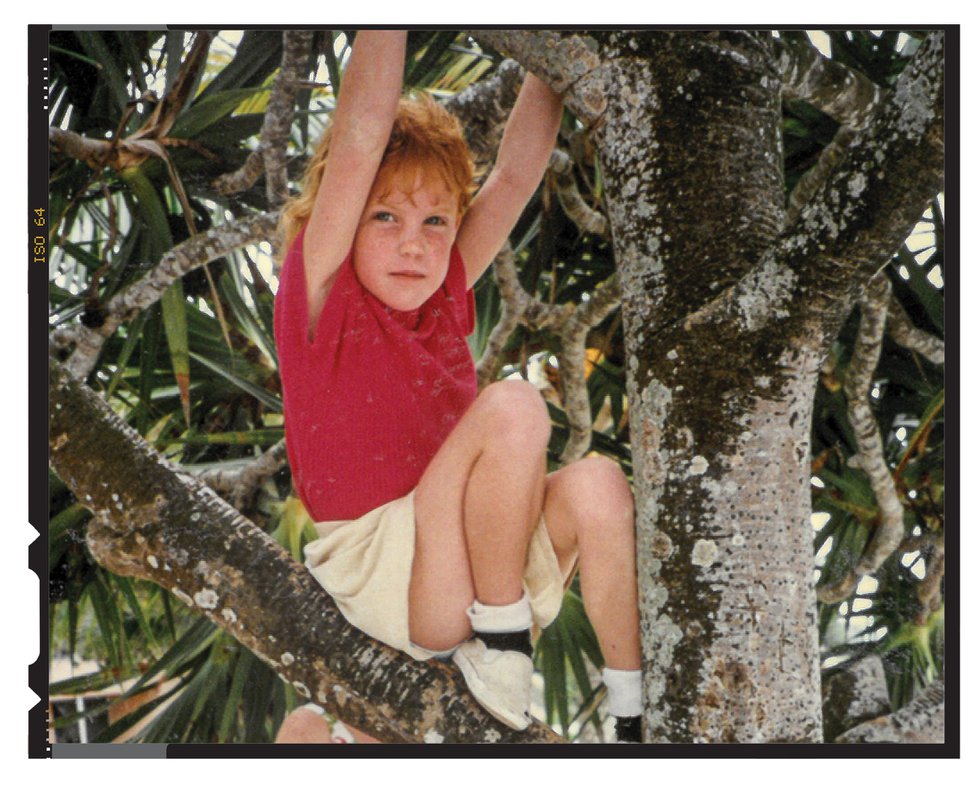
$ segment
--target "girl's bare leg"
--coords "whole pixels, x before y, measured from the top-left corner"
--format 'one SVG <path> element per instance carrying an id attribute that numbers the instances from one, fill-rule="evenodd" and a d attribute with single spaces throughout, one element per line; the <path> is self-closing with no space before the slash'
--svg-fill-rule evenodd
<path id="1" fill-rule="evenodd" d="M 505 605 L 519 600 L 524 592 L 522 582 L 529 540 L 542 509 L 545 485 L 545 454 L 551 426 L 544 402 L 533 386 L 521 381 L 503 381 L 487 386 L 457 425 L 425 471 L 415 493 L 416 541 L 409 595 L 410 638 L 416 644 L 434 650 L 448 649 L 470 637 L 471 627 L 466 611 L 475 598 L 487 605 Z"/>
<path id="2" fill-rule="evenodd" d="M 335 739 L 332 728 L 323 716 L 305 707 L 301 707 L 292 711 L 284 720 L 275 738 L 275 743 L 308 744 L 315 744 L 334 743 Z M 376 743 L 380 741 L 349 725 L 345 726 L 358 743 Z"/>
<path id="3" fill-rule="evenodd" d="M 333 742 L 332 730 L 327 722 L 322 716 L 304 708 L 298 708 L 290 713 L 284 720 L 275 738 L 275 743 L 301 744 L 321 744 Z"/>
<path id="4" fill-rule="evenodd" d="M 569 573 L 577 558 L 583 601 L 590 620 L 594 627 L 608 668 L 631 670 L 640 668 L 639 619 L 636 570 L 633 498 L 626 478 L 616 463 L 605 458 L 593 457 L 578 461 L 547 477 L 544 504 L 545 522 L 563 573 Z"/>

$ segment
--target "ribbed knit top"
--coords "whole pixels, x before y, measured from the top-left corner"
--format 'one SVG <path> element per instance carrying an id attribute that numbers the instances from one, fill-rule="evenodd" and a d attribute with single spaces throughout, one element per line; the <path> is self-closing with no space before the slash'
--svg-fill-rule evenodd
<path id="1" fill-rule="evenodd" d="M 284 405 L 287 452 L 297 492 L 314 521 L 354 519 L 383 504 L 410 492 L 417 484 L 426 467 L 476 395 L 476 375 L 472 357 L 465 338 L 475 327 L 473 291 L 466 289 L 464 264 L 454 244 L 447 275 L 441 287 L 418 309 L 406 312 L 392 309 L 368 292 L 356 277 L 350 252 L 341 266 L 316 325 L 312 342 L 308 338 L 308 313 L 301 230 L 284 259 L 275 303 L 274 324 Z"/>

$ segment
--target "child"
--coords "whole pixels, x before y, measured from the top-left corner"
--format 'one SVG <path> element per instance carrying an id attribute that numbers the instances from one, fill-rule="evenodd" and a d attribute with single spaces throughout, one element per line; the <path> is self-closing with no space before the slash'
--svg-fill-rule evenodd
<path id="1" fill-rule="evenodd" d="M 400 100 L 406 32 L 373 30 L 358 33 L 331 126 L 308 167 L 303 194 L 287 207 L 282 224 L 285 253 L 275 311 L 289 458 L 296 487 L 321 536 L 304 549 L 308 566 L 354 626 L 419 660 L 453 657 L 474 696 L 491 714 L 515 730 L 527 728 L 532 671 L 530 627 L 547 625 L 557 615 L 566 581 L 578 563 L 584 601 L 608 665 L 603 673 L 620 739 L 639 741 L 640 659 L 632 497 L 626 479 L 613 461 L 591 457 L 545 475 L 550 422 L 544 402 L 527 382 L 499 381 L 477 394 L 474 366 L 465 338 L 475 328 L 472 287 L 504 243 L 543 175 L 561 122 L 561 100 L 543 82 L 528 74 L 508 121 L 494 168 L 472 201 L 473 166 L 457 123 L 431 100 Z M 295 731 L 294 716 L 308 723 L 310 714 L 296 712 L 283 725 Z"/>

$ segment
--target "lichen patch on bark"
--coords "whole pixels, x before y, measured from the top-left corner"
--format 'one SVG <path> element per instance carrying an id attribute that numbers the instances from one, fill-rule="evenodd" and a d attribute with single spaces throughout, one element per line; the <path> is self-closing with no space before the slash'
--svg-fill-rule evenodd
<path id="1" fill-rule="evenodd" d="M 695 476 L 702 476 L 708 469 L 708 463 L 704 456 L 698 455 L 692 459 L 688 469 L 688 474 Z"/>
<path id="2" fill-rule="evenodd" d="M 219 599 L 217 593 L 212 589 L 203 589 L 195 594 L 193 600 L 200 608 L 207 610 L 212 610 L 217 606 Z"/>
<path id="3" fill-rule="evenodd" d="M 695 566 L 704 567 L 710 566 L 718 558 L 718 548 L 716 543 L 710 540 L 700 539 L 695 542 L 691 557 L 691 561 Z"/>
<path id="4" fill-rule="evenodd" d="M 788 305 L 792 297 L 797 278 L 793 271 L 773 258 L 767 258 L 760 267 L 753 271 L 740 285 L 737 292 L 737 305 L 746 331 L 753 332 L 768 324 L 773 318 L 783 318 L 789 315 Z"/>

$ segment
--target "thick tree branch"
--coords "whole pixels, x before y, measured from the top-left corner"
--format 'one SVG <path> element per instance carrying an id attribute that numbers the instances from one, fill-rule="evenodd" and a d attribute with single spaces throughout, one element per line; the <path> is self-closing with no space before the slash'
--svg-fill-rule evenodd
<path id="1" fill-rule="evenodd" d="M 780 41 L 777 45 L 778 61 L 784 83 L 784 93 L 790 97 L 806 101 L 829 115 L 840 123 L 841 127 L 831 142 L 821 153 L 817 163 L 798 182 L 789 199 L 787 210 L 787 224 L 792 225 L 798 220 L 801 209 L 813 196 L 834 170 L 855 137 L 855 132 L 867 126 L 881 102 L 882 90 L 867 77 L 838 62 L 824 58 L 814 47 L 791 47 Z"/>
<path id="2" fill-rule="evenodd" d="M 894 91 L 883 101 L 872 123 L 854 139 L 837 169 L 802 210 L 795 224 L 743 279 L 687 318 L 686 325 L 730 322 L 740 330 L 757 331 L 793 314 L 798 323 L 819 324 L 824 346 L 835 336 L 843 315 L 857 299 L 865 283 L 888 260 L 920 218 L 925 205 L 943 188 L 944 89 L 942 32 L 931 34 L 900 76 Z"/>
<path id="3" fill-rule="evenodd" d="M 93 139 L 82 136 L 75 132 L 54 127 L 49 127 L 49 144 L 70 158 L 83 161 L 95 170 L 103 165 L 113 146 L 113 142 L 105 139 Z"/>
<path id="4" fill-rule="evenodd" d="M 311 698 L 333 714 L 386 742 L 561 742 L 555 733 L 538 724 L 522 734 L 506 729 L 475 704 L 455 671 L 443 663 L 418 663 L 370 639 L 346 623 L 328 595 L 273 540 L 214 495 L 211 490 L 155 452 L 98 397 L 53 360 L 49 362 L 50 460 L 60 477 L 97 518 L 86 539 L 96 560 L 118 574 L 142 577 L 155 582 L 236 637 L 305 697 Z"/>
<path id="5" fill-rule="evenodd" d="M 942 190 L 944 167 L 944 53 L 942 32 L 930 34 L 899 78 L 894 91 L 884 100 L 870 125 L 856 136 L 834 175 L 805 207 L 782 243 L 785 260 L 800 271 L 804 297 L 814 297 L 811 316 L 828 311 L 828 303 L 834 304 L 834 329 L 841 313 L 840 298 L 820 299 L 825 293 L 854 295 L 896 250 L 920 218 L 925 205 Z"/>
<path id="6" fill-rule="evenodd" d="M 526 31 L 486 30 L 473 30 L 468 33 L 479 43 L 509 55 L 550 85 L 556 92 L 562 95 L 567 106 L 586 124 L 597 123 L 605 109 L 605 69 L 598 55 L 596 43 L 588 36 L 574 33 L 543 30 Z"/>
<path id="7" fill-rule="evenodd" d="M 264 117 L 258 149 L 252 152 L 238 171 L 220 177 L 215 182 L 216 189 L 227 196 L 248 188 L 253 184 L 264 167 L 266 175 L 266 189 L 269 209 L 279 209 L 288 197 L 288 191 L 285 153 L 295 109 L 295 99 L 310 51 L 312 31 L 288 30 L 283 33 L 283 51 L 280 69 L 273 82 L 267 109 Z"/>
<path id="8" fill-rule="evenodd" d="M 868 721 L 845 732 L 836 739 L 836 743 L 945 743 L 945 694 L 944 683 L 941 679 L 936 681 L 904 708 L 894 713 Z"/>
<path id="9" fill-rule="evenodd" d="M 889 696 L 883 663 L 878 655 L 870 654 L 844 668 L 832 672 L 822 685 L 823 701 L 823 719 L 824 741 L 831 742 L 845 731 L 860 723 L 890 713 Z"/>

